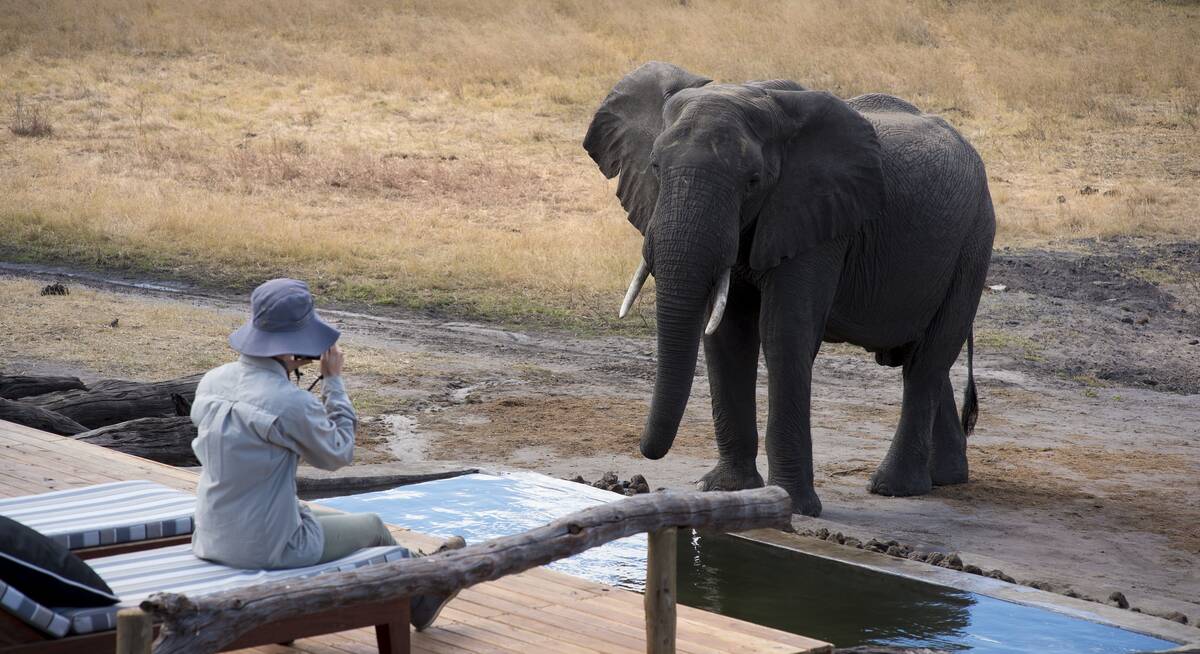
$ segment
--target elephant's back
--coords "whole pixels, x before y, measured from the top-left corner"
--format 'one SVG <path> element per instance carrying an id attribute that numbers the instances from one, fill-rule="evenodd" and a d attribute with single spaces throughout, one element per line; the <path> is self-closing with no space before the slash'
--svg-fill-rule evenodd
<path id="1" fill-rule="evenodd" d="M 886 201 L 884 217 L 870 225 L 851 247 L 851 264 L 839 290 L 831 327 L 852 342 L 870 346 L 896 346 L 918 337 L 940 306 L 959 267 L 961 254 L 977 240 L 973 235 L 995 229 L 985 223 L 992 218 L 985 171 L 977 152 L 947 123 L 938 117 L 906 110 L 862 112 L 875 127 L 881 145 Z"/>
<path id="2" fill-rule="evenodd" d="M 847 101 L 849 105 L 861 113 L 899 112 L 917 115 L 922 115 L 921 110 L 907 101 L 892 95 L 880 93 L 869 93 L 854 97 Z"/>

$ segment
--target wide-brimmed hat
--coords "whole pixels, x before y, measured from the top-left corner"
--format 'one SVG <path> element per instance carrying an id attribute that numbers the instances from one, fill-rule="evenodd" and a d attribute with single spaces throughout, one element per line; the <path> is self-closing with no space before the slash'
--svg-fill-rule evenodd
<path id="1" fill-rule="evenodd" d="M 229 342 L 234 349 L 241 353 L 253 356 L 270 357 L 289 354 L 319 357 L 337 341 L 340 335 L 339 330 L 323 321 L 315 312 L 312 295 L 306 283 L 297 280 L 282 278 L 268 281 L 257 287 L 251 294 L 251 320 L 230 335 Z"/>

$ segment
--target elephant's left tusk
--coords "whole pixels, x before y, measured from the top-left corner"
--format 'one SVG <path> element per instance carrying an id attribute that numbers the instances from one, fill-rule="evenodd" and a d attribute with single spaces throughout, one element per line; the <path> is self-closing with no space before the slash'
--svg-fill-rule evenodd
<path id="1" fill-rule="evenodd" d="M 632 279 L 619 311 L 618 317 L 623 319 L 629 312 L 640 291 L 647 279 L 650 273 L 649 268 L 643 258 Z"/>
<path id="2" fill-rule="evenodd" d="M 709 321 L 705 329 L 705 335 L 712 335 L 717 329 L 722 319 L 723 315 L 728 299 L 730 280 L 730 269 L 726 269 L 719 279 L 715 288 L 713 303 Z"/>

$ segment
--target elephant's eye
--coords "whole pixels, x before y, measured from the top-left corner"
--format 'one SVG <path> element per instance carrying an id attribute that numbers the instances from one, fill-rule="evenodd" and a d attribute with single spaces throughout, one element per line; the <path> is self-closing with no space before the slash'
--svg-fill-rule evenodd
<path id="1" fill-rule="evenodd" d="M 658 175 L 659 171 L 659 165 L 657 161 L 652 161 L 650 165 L 651 170 L 653 174 Z"/>
<path id="2" fill-rule="evenodd" d="M 756 173 L 749 178 L 746 183 L 746 187 L 749 192 L 757 188 L 760 182 L 760 175 Z"/>

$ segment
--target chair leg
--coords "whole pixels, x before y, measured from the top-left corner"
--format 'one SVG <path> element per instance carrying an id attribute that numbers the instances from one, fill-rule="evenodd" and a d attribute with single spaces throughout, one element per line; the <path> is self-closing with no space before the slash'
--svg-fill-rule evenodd
<path id="1" fill-rule="evenodd" d="M 397 603 L 395 619 L 386 623 L 375 625 L 378 650 L 380 654 L 410 654 L 411 650 L 410 633 L 410 604 L 407 598 Z"/>

